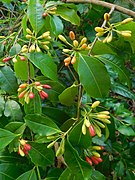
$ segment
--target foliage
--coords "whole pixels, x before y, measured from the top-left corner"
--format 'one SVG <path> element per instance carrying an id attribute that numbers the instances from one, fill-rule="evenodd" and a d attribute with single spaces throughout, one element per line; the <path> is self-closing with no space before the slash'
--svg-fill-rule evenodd
<path id="1" fill-rule="evenodd" d="M 135 30 L 135 23 L 131 17 L 122 15 L 122 13 L 114 11 L 111 15 L 107 13 L 107 9 L 96 5 L 67 3 L 61 1 L 27 0 L 20 1 L 14 0 L 2 0 L 0 3 L 1 7 L 0 51 L 0 179 L 15 179 L 19 180 L 24 179 L 29 179 L 33 180 L 42 179 L 57 179 L 61 180 L 72 179 L 76 180 L 117 179 L 131 180 L 135 178 L 134 163 L 135 154 L 134 156 L 135 147 L 134 140 L 135 132 L 134 128 L 135 124 L 134 112 L 135 108 L 135 96 L 134 92 L 135 84 L 135 76 L 134 78 L 135 64 L 134 56 L 135 50 L 134 42 Z M 127 1 L 122 5 L 129 9 L 133 9 L 133 3 Z M 119 4 L 119 1 L 107 1 L 114 3 Z M 106 21 L 104 26 L 101 24 Z"/>

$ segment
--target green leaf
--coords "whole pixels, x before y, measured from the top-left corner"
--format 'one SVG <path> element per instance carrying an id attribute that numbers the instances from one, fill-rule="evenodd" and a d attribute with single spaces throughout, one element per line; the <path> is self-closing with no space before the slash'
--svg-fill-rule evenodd
<path id="1" fill-rule="evenodd" d="M 56 16 L 52 16 L 52 18 L 50 15 L 50 20 L 51 30 L 54 35 L 55 35 L 56 39 L 60 33 L 61 34 L 63 31 L 63 27 L 64 29 L 63 24 L 60 18 Z"/>
<path id="2" fill-rule="evenodd" d="M 25 37 L 27 34 L 26 30 L 27 26 L 27 15 L 24 15 L 23 19 L 22 17 L 22 23 L 23 33 Z"/>
<path id="3" fill-rule="evenodd" d="M 90 57 L 86 55 L 79 54 L 78 68 L 78 72 L 81 84 L 85 87 L 84 88 L 89 95 L 94 98 L 102 98 L 106 96 L 108 94 L 110 86 L 110 81 L 109 76 L 105 67 L 102 63 L 95 58 L 94 57 Z"/>
<path id="4" fill-rule="evenodd" d="M 132 36 L 128 38 L 124 38 L 126 42 L 127 40 L 130 44 L 132 48 L 133 53 L 135 53 L 135 22 L 131 22 L 126 24 L 125 24 L 117 27 L 118 30 L 123 31 L 128 30 L 132 32 Z"/>
<path id="5" fill-rule="evenodd" d="M 48 149 L 46 146 L 46 145 L 35 143 L 34 142 L 29 144 L 33 147 L 32 148 L 29 152 L 29 157 L 30 157 L 32 162 L 37 166 L 41 166 L 44 167 L 50 165 L 52 165 L 54 162 L 54 153 L 52 149 Z"/>
<path id="6" fill-rule="evenodd" d="M 31 25 L 33 29 L 36 34 L 41 30 L 44 25 L 44 20 L 42 16 L 43 12 L 44 14 L 44 9 L 42 5 L 40 4 L 39 0 L 29 0 L 28 13 L 28 17 Z"/>
<path id="7" fill-rule="evenodd" d="M 109 134 L 109 130 L 106 124 L 105 127 L 105 140 L 107 140 L 109 136 L 110 132 Z"/>
<path id="8" fill-rule="evenodd" d="M 19 120 L 17 121 L 22 120 L 22 112 L 20 106 L 16 101 L 8 99 L 5 104 L 5 107 L 4 114 L 6 117 L 10 117 L 10 120 L 14 121 Z"/>
<path id="9" fill-rule="evenodd" d="M 3 96 L 0 96 L 0 118 L 2 116 L 4 109 L 5 101 Z"/>
<path id="10" fill-rule="evenodd" d="M 75 125 L 75 127 L 70 131 L 69 135 L 69 139 L 70 143 L 74 145 L 75 146 L 79 146 L 86 149 L 87 148 L 91 145 L 91 137 L 89 133 L 88 129 L 87 127 L 87 131 L 86 135 L 83 135 L 82 130 L 82 126 L 84 121 L 83 120 L 81 121 Z"/>
<path id="11" fill-rule="evenodd" d="M 30 114 L 32 115 L 27 115 L 25 116 L 25 120 L 27 125 L 34 133 L 38 133 L 41 136 L 47 136 L 52 135 L 58 133 L 62 132 L 61 131 L 57 126 L 51 119 L 46 116 L 41 115 L 37 114 Z"/>
<path id="12" fill-rule="evenodd" d="M 126 136 L 135 136 L 135 132 L 132 128 L 128 126 L 122 126 L 124 125 L 120 126 L 117 130 L 122 134 Z"/>
<path id="13" fill-rule="evenodd" d="M 135 100 L 135 94 L 125 86 L 121 84 L 117 83 L 113 83 L 111 86 L 111 88 L 113 92 L 118 94 L 122 96 L 130 99 Z"/>
<path id="14" fill-rule="evenodd" d="M 82 160 L 79 156 L 78 152 L 74 149 L 70 143 L 71 142 L 67 142 L 65 148 L 65 153 L 64 157 L 66 164 L 67 162 L 68 167 L 70 170 L 72 175 L 76 177 L 74 179 L 76 180 L 89 179 L 89 178 L 91 174 L 91 166 L 86 162 Z"/>
<path id="15" fill-rule="evenodd" d="M 28 64 L 27 60 L 23 61 L 19 60 L 21 59 L 19 57 L 16 63 L 14 63 L 14 69 L 17 77 L 22 80 L 27 81 L 28 79 Z M 34 69 L 32 64 L 30 62 L 30 77 L 33 78 L 34 78 Z M 20 69 L 21 67 L 21 71 Z"/>
<path id="16" fill-rule="evenodd" d="M 9 55 L 12 56 L 16 55 L 21 51 L 21 47 L 20 44 L 16 44 L 12 46 L 9 52 Z"/>
<path id="17" fill-rule="evenodd" d="M 0 67 L 0 85 L 1 89 L 5 91 L 6 93 L 11 94 L 16 94 L 17 90 L 18 87 L 16 78 L 14 74 L 14 73 L 10 67 L 6 66 L 4 67 Z"/>
<path id="18" fill-rule="evenodd" d="M 36 173 L 34 169 L 33 169 L 31 170 L 30 170 L 20 175 L 16 180 L 25 180 L 23 179 L 28 180 L 37 180 L 37 178 Z"/>
<path id="19" fill-rule="evenodd" d="M 122 177 L 124 174 L 125 170 L 124 165 L 122 161 L 120 161 L 116 164 L 115 171 L 117 175 L 117 177 Z"/>
<path id="20" fill-rule="evenodd" d="M 0 128 L 0 150 L 4 149 L 12 140 L 16 137 L 15 134 L 11 133 L 11 132 Z"/>
<path id="21" fill-rule="evenodd" d="M 13 164 L 7 163 L 4 163 L 0 164 L 0 179 L 3 180 L 14 180 L 19 176 L 21 171 L 15 163 Z"/>
<path id="22" fill-rule="evenodd" d="M 38 91 L 34 90 L 33 91 L 34 95 L 35 95 L 33 99 L 30 100 L 29 104 L 25 103 L 24 105 L 24 109 L 26 114 L 37 114 L 35 113 L 40 114 L 41 114 L 42 110 L 41 103 L 41 99 L 38 93 Z"/>
<path id="23" fill-rule="evenodd" d="M 73 85 L 65 89 L 59 96 L 60 103 L 64 105 L 70 106 L 75 103 L 75 97 L 77 96 L 78 92 L 78 86 L 74 84 Z"/>
<path id="24" fill-rule="evenodd" d="M 10 131 L 16 134 L 23 134 L 24 131 L 26 127 L 25 123 L 21 122 L 11 122 L 9 123 L 4 127 L 5 129 Z"/>
<path id="25" fill-rule="evenodd" d="M 62 179 L 67 180 L 77 180 L 75 174 L 72 174 L 69 168 L 66 168 L 61 175 L 58 180 L 64 180 Z"/>
<path id="26" fill-rule="evenodd" d="M 45 179 L 46 180 L 58 180 L 58 179 L 61 174 L 63 170 L 60 168 L 56 168 L 54 169 L 50 169 L 50 171 L 47 175 Z"/>
<path id="27" fill-rule="evenodd" d="M 57 68 L 56 64 L 52 61 L 52 59 L 49 55 L 41 53 L 31 53 L 27 55 L 31 62 L 38 68 L 39 68 L 44 76 L 49 78 L 55 81 L 57 81 Z"/>
<path id="28" fill-rule="evenodd" d="M 92 172 L 91 176 L 89 180 L 105 180 L 105 176 L 98 171 L 96 170 L 92 171 Z"/>
<path id="29" fill-rule="evenodd" d="M 79 26 L 80 24 L 80 20 L 79 16 L 78 16 L 76 11 L 73 9 L 71 9 L 67 7 L 61 6 L 57 6 L 56 15 L 59 15 L 60 16 L 67 21 L 71 22 L 72 24 L 77 25 Z"/>
<path id="30" fill-rule="evenodd" d="M 95 56 L 104 63 L 109 66 L 115 71 L 118 73 L 118 78 L 119 76 L 120 81 L 126 83 L 130 88 L 130 82 L 128 74 L 128 72 L 125 68 L 123 62 L 123 60 L 118 56 L 107 54 L 105 55 L 103 55 Z"/>

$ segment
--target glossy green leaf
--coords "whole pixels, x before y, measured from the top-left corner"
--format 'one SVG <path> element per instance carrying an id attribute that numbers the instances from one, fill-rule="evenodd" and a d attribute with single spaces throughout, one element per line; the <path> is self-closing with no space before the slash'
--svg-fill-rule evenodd
<path id="1" fill-rule="evenodd" d="M 26 104 L 24 104 L 24 109 L 26 114 L 37 114 L 35 113 L 40 114 L 41 114 L 42 110 L 41 103 L 41 99 L 38 93 L 38 91 L 34 90 L 33 89 L 34 97 L 34 98 L 30 100 L 29 104 L 24 103 Z"/>
<path id="2" fill-rule="evenodd" d="M 55 81 L 57 81 L 57 67 L 53 61 L 52 62 L 52 58 L 49 55 L 41 53 L 31 53 L 27 55 L 31 62 L 38 68 L 39 68 L 44 76 L 49 78 Z"/>
<path id="3" fill-rule="evenodd" d="M 29 144 L 33 147 L 32 148 L 29 152 L 29 157 L 30 157 L 32 162 L 37 166 L 41 166 L 44 167 L 50 165 L 52 165 L 54 162 L 54 153 L 52 149 L 48 149 L 46 146 L 46 145 L 35 143 L 34 142 Z"/>
<path id="4" fill-rule="evenodd" d="M 119 57 L 114 55 L 106 54 L 107 55 L 103 55 L 95 56 L 104 63 L 112 68 L 112 69 L 118 73 L 118 78 L 119 76 L 120 81 L 126 83 L 129 87 L 130 85 L 130 83 L 128 73 L 129 73 L 125 68 L 123 62 L 123 60 Z"/>
<path id="5" fill-rule="evenodd" d="M 78 86 L 74 84 L 73 85 L 65 89 L 59 96 L 60 103 L 64 105 L 70 106 L 75 103 L 75 97 L 77 96 L 78 92 Z"/>
<path id="6" fill-rule="evenodd" d="M 14 134 L 7 130 L 2 129 L 1 127 L 0 129 L 0 150 L 4 149 L 12 140 L 16 137 L 15 134 Z"/>
<path id="7" fill-rule="evenodd" d="M 57 126 L 51 119 L 46 116 L 41 115 L 37 114 L 30 114 L 32 115 L 27 115 L 25 116 L 25 120 L 27 125 L 34 133 L 38 133 L 41 136 L 47 136 L 52 135 L 58 133 L 62 132 L 61 131 Z"/>
<path id="8" fill-rule="evenodd" d="M 17 167 L 15 163 L 10 164 L 12 163 L 3 163 L 1 164 L 0 165 L 0 179 L 3 180 L 14 180 L 15 179 L 20 175 L 21 171 L 19 167 Z"/>
<path id="9" fill-rule="evenodd" d="M 128 126 L 122 126 L 124 125 L 120 126 L 117 130 L 122 134 L 126 136 L 135 136 L 135 132 L 132 128 Z"/>
<path id="10" fill-rule="evenodd" d="M 122 177 L 123 176 L 125 171 L 124 164 L 122 161 L 120 161 L 116 164 L 115 171 L 117 175 L 117 177 Z"/>
<path id="11" fill-rule="evenodd" d="M 130 99 L 135 100 L 135 93 L 134 93 L 129 89 L 125 86 L 119 83 L 113 83 L 111 86 L 111 88 L 113 92 L 118 94 L 122 96 Z"/>
<path id="12" fill-rule="evenodd" d="M 20 44 L 16 44 L 12 46 L 9 52 L 9 55 L 12 56 L 16 55 L 21 51 L 21 47 Z"/>
<path id="13" fill-rule="evenodd" d="M 84 161 L 80 158 L 78 153 L 72 146 L 70 142 L 67 142 L 65 148 L 65 153 L 64 158 L 67 164 L 69 169 L 70 169 L 72 175 L 76 177 L 75 178 L 76 180 L 89 179 L 89 178 L 91 174 L 91 167 L 88 163 Z"/>
<path id="14" fill-rule="evenodd" d="M 16 78 L 13 71 L 12 70 L 9 66 L 4 66 L 6 67 L 0 67 L 0 85 L 1 89 L 8 93 L 9 94 L 16 94 L 17 90 L 18 87 Z"/>
<path id="15" fill-rule="evenodd" d="M 41 30 L 44 25 L 44 20 L 42 16 L 43 12 L 44 14 L 44 9 L 42 5 L 41 5 L 39 0 L 29 0 L 28 13 L 28 17 L 32 27 L 36 34 Z"/>
<path id="16" fill-rule="evenodd" d="M 92 172 L 91 176 L 89 180 L 100 180 L 98 179 L 102 180 L 105 180 L 105 176 L 98 171 L 96 170 L 92 171 Z"/>
<path id="17" fill-rule="evenodd" d="M 75 174 L 72 174 L 69 168 L 66 168 L 61 175 L 58 180 L 64 180 L 62 179 L 67 180 L 73 180 L 71 179 L 76 180 L 77 180 Z"/>
<path id="18" fill-rule="evenodd" d="M 2 116 L 4 109 L 5 101 L 3 96 L 0 96 L 0 118 Z"/>
<path id="19" fill-rule="evenodd" d="M 25 123 L 21 122 L 11 122 L 9 123 L 4 127 L 5 129 L 10 131 L 16 134 L 23 134 L 24 131 L 26 127 Z"/>
<path id="20" fill-rule="evenodd" d="M 110 84 L 110 80 L 109 76 L 105 67 L 100 61 L 93 57 L 90 57 L 86 55 L 79 54 L 78 68 L 78 72 L 81 84 L 83 85 L 85 90 L 90 96 L 96 98 L 98 97 L 102 98 L 106 96 L 109 92 Z"/>
<path id="21" fill-rule="evenodd" d="M 88 148 L 91 144 L 91 137 L 89 133 L 88 129 L 87 127 L 86 135 L 83 135 L 82 130 L 82 126 L 84 121 L 80 121 L 80 122 L 76 124 L 74 128 L 70 131 L 69 136 L 69 140 L 71 143 L 72 144 L 75 146 L 79 146 L 84 148 Z"/>
<path id="22" fill-rule="evenodd" d="M 23 179 L 27 180 L 25 179 L 30 180 L 37 180 L 37 176 L 35 170 L 33 169 L 31 170 L 30 170 L 20 175 L 16 180 L 25 180 Z"/>
<path id="23" fill-rule="evenodd" d="M 14 121 L 18 120 L 18 121 L 22 119 L 22 112 L 20 106 L 16 101 L 8 99 L 5 104 L 5 106 L 4 115 L 9 118 L 10 118 L 10 120 Z"/>
<path id="24" fill-rule="evenodd" d="M 80 24 L 80 20 L 79 16 L 78 16 L 76 11 L 73 9 L 71 9 L 67 7 L 62 6 L 58 6 L 56 12 L 56 14 L 60 16 L 67 21 L 71 22 L 72 24 L 77 25 L 79 26 Z"/>
<path id="25" fill-rule="evenodd" d="M 105 126 L 105 139 L 107 140 L 109 137 L 109 133 L 110 135 L 109 130 L 107 126 L 106 124 Z"/>
<path id="26" fill-rule="evenodd" d="M 25 37 L 27 33 L 27 31 L 26 33 L 27 23 L 27 15 L 25 15 L 22 19 L 22 23 L 23 33 Z"/>
<path id="27" fill-rule="evenodd" d="M 19 79 L 27 81 L 28 79 L 28 64 L 27 60 L 23 61 L 19 60 L 21 59 L 19 57 L 16 63 L 14 63 L 14 68 L 16 75 Z M 34 69 L 32 64 L 30 62 L 30 77 L 33 78 L 34 78 Z"/>
<path id="28" fill-rule="evenodd" d="M 52 16 L 51 18 L 50 16 L 50 24 L 52 33 L 57 37 L 59 37 L 57 36 L 63 32 L 63 27 L 64 29 L 63 24 L 60 18 L 56 16 Z"/>
<path id="29" fill-rule="evenodd" d="M 53 167 L 47 175 L 45 179 L 46 180 L 58 180 L 58 179 L 61 174 L 63 170 L 60 168 L 54 168 L 53 170 Z"/>

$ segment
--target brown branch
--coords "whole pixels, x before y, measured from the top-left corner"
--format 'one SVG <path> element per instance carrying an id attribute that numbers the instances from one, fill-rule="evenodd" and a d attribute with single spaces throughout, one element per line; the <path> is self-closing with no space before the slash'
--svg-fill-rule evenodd
<path id="1" fill-rule="evenodd" d="M 106 2 L 98 0 L 67 0 L 63 2 L 72 3 L 89 3 L 94 4 L 105 7 L 110 9 L 115 5 L 115 10 L 116 10 L 123 13 L 133 17 L 135 17 L 135 12 L 126 8 L 125 8 L 121 6 L 116 5 L 111 3 Z"/>

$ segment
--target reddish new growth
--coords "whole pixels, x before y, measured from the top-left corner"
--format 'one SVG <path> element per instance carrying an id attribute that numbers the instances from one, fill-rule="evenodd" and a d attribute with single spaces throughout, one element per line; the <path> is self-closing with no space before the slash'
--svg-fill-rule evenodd
<path id="1" fill-rule="evenodd" d="M 29 150 L 31 150 L 31 145 L 27 143 L 27 141 L 23 139 L 19 140 L 20 142 L 20 144 L 18 150 L 18 154 L 22 156 L 23 156 L 27 155 Z"/>

